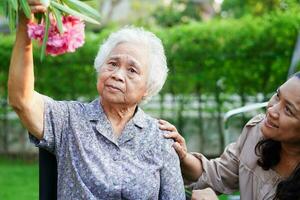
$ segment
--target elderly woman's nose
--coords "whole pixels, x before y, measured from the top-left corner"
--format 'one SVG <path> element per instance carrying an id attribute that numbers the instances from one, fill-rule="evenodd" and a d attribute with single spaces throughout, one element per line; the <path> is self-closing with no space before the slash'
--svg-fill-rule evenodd
<path id="1" fill-rule="evenodd" d="M 124 70 L 121 68 L 117 68 L 117 70 L 116 68 L 112 74 L 112 78 L 113 78 L 120 81 L 124 81 L 125 75 L 125 70 Z"/>

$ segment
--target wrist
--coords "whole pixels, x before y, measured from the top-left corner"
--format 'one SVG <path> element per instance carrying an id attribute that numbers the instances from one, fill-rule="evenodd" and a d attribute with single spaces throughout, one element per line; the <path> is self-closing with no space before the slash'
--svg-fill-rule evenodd
<path id="1" fill-rule="evenodd" d="M 187 161 L 189 156 L 191 155 L 187 152 L 181 156 L 180 159 L 180 163 L 183 163 Z"/>

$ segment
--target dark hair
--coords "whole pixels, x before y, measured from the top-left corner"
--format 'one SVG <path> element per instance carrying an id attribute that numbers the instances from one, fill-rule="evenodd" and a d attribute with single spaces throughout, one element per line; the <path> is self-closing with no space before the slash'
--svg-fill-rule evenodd
<path id="1" fill-rule="evenodd" d="M 298 163 L 297 167 L 296 167 L 291 176 L 290 175 L 287 179 L 280 182 L 277 187 L 275 199 L 277 199 L 282 200 L 280 199 L 289 200 L 293 200 L 291 199 L 299 200 L 300 198 L 300 194 L 299 190 L 300 186 L 300 163 Z"/>
<path id="2" fill-rule="evenodd" d="M 258 157 L 259 155 L 259 159 L 257 160 L 257 164 L 265 170 L 269 170 L 272 167 L 279 163 L 280 159 L 280 154 L 281 146 L 280 142 L 269 139 L 263 139 L 258 142 L 255 148 L 255 152 Z"/>
<path id="3" fill-rule="evenodd" d="M 259 141 L 255 147 L 255 152 L 259 159 L 257 160 L 257 164 L 265 170 L 268 170 L 275 166 L 279 163 L 280 159 L 280 154 L 281 146 L 280 142 L 269 139 L 263 139 Z M 300 164 L 299 162 L 297 166 L 292 173 L 288 178 L 284 180 L 279 183 L 276 190 L 276 194 L 274 200 L 300 200 L 300 194 L 299 190 L 300 186 Z"/>
<path id="4" fill-rule="evenodd" d="M 279 141 L 275 141 L 271 139 L 263 139 L 259 141 L 255 147 L 255 152 L 259 159 L 257 160 L 257 164 L 265 170 L 268 170 L 275 166 L 280 162 L 280 158 L 281 144 Z M 277 187 L 275 196 L 274 200 L 300 200 L 300 194 L 299 190 L 300 186 L 300 164 L 299 162 L 297 166 L 294 170 L 290 176 L 286 179 L 280 182 Z M 300 79 L 300 72 L 296 72 L 292 77 L 296 77 Z"/>

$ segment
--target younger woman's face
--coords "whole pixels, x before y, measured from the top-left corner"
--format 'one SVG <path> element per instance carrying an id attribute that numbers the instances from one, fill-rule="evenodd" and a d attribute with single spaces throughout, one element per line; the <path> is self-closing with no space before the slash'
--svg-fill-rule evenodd
<path id="1" fill-rule="evenodd" d="M 270 100 L 267 108 L 266 117 L 262 125 L 261 130 L 264 136 L 271 139 L 278 141 L 287 143 L 300 144 L 300 79 L 297 77 L 293 77 L 279 87 L 277 91 Z"/>

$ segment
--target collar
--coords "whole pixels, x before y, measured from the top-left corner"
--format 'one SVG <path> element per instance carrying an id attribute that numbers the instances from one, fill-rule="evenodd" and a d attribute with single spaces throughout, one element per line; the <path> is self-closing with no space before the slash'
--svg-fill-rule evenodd
<path id="1" fill-rule="evenodd" d="M 99 98 L 98 98 L 87 104 L 86 109 L 86 113 L 87 119 L 89 119 L 91 121 L 100 121 L 105 120 L 102 118 L 107 118 L 102 106 Z M 146 125 L 146 119 L 147 115 L 144 112 L 140 107 L 137 107 L 135 113 L 133 117 L 130 121 L 132 121 L 134 124 L 140 128 L 144 128 Z"/>

